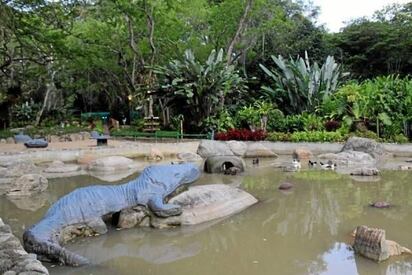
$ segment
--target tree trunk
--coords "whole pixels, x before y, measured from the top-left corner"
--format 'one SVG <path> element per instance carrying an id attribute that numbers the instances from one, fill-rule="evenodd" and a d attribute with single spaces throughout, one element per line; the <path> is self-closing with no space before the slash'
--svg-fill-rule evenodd
<path id="1" fill-rule="evenodd" d="M 48 83 L 46 85 L 46 93 L 43 102 L 42 107 L 39 111 L 36 116 L 35 126 L 37 126 L 39 125 L 43 114 L 48 104 L 51 93 L 56 90 L 56 87 L 54 81 L 55 75 L 56 73 L 57 72 L 52 69 L 52 65 L 50 61 L 49 64 L 48 63 L 47 68 L 49 79 Z"/>
<path id="2" fill-rule="evenodd" d="M 238 41 L 241 35 L 245 28 L 247 18 L 250 10 L 253 4 L 253 0 L 247 0 L 245 8 L 242 17 L 240 18 L 236 32 L 229 45 L 227 51 L 227 65 L 228 65 L 232 64 L 233 60 L 232 56 L 234 47 Z"/>

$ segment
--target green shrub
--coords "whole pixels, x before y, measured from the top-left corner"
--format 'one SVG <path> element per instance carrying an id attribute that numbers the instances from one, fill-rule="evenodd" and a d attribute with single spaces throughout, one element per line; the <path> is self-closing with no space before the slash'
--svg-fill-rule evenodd
<path id="1" fill-rule="evenodd" d="M 273 132 L 269 133 L 266 139 L 266 140 L 271 141 L 290 141 L 291 139 L 291 134 L 289 133 L 276 132 Z"/>
<path id="2" fill-rule="evenodd" d="M 213 129 L 218 132 L 224 132 L 230 129 L 236 128 L 235 127 L 235 122 L 233 116 L 226 110 L 222 110 L 218 115 L 207 117 L 202 123 L 203 128 L 209 130 Z"/>
<path id="3" fill-rule="evenodd" d="M 291 141 L 296 142 L 340 142 L 346 140 L 346 137 L 344 136 L 339 132 L 314 131 L 310 132 L 296 132 L 292 133 L 291 137 Z"/>
<path id="4" fill-rule="evenodd" d="M 289 132 L 291 133 L 299 131 L 303 131 L 305 126 L 302 117 L 302 115 L 288 115 L 290 116 L 286 116 L 283 123 L 283 128 L 278 130 L 282 131 L 280 132 Z"/>
<path id="5" fill-rule="evenodd" d="M 318 116 L 311 114 L 303 114 L 302 117 L 304 128 L 305 131 L 320 131 L 324 129 L 324 126 L 322 118 Z"/>
<path id="6" fill-rule="evenodd" d="M 10 131 L 6 129 L 7 130 L 0 130 L 0 139 L 5 139 L 11 137 L 15 136 L 13 135 L 15 134 Z"/>

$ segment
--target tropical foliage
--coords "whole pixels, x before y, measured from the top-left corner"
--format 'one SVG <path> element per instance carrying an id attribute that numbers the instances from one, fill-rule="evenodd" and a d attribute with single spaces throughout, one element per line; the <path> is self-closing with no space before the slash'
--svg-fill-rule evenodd
<path id="1" fill-rule="evenodd" d="M 160 128 L 178 130 L 182 123 L 184 132 L 220 132 L 247 133 L 261 131 L 280 140 L 338 140 L 353 133 L 398 142 L 406 140 L 403 135 L 412 129 L 412 98 L 410 73 L 412 61 L 411 50 L 412 4 L 393 5 L 375 13 L 374 17 L 356 19 L 338 33 L 330 33 L 316 22 L 319 9 L 308 1 L 276 0 L 183 0 L 49 1 L 6 0 L 0 3 L 0 128 L 32 126 L 36 128 L 72 124 L 85 112 L 110 112 L 110 116 L 140 130 L 144 128 L 144 118 L 149 115 L 149 102 L 153 103 L 153 116 L 160 116 Z"/>
<path id="2" fill-rule="evenodd" d="M 328 56 L 321 67 L 316 61 L 311 65 L 307 52 L 305 52 L 305 58 L 299 57 L 295 61 L 294 59 L 286 60 L 281 56 L 278 57 L 272 56 L 273 61 L 277 67 L 271 70 L 261 64 L 260 66 L 265 73 L 270 77 L 273 83 L 271 86 L 263 86 L 262 89 L 281 104 L 288 113 L 301 113 L 305 111 L 312 112 L 325 99 L 335 92 L 343 78 L 346 74 L 341 72 L 341 66 L 337 64 L 332 56 Z"/>

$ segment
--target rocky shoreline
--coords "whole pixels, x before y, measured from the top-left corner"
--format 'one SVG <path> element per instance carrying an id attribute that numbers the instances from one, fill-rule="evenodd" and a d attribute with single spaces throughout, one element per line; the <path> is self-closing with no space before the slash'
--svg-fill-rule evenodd
<path id="1" fill-rule="evenodd" d="M 6 275 L 29 274 L 34 275 L 49 274 L 48 270 L 47 270 L 37 258 L 35 254 L 30 254 L 25 251 L 20 242 L 18 238 L 14 236 L 9 225 L 3 223 L 2 219 L 0 217 L 0 273 Z"/>
<path id="2" fill-rule="evenodd" d="M 95 141 L 87 140 L 79 141 L 50 143 L 49 148 L 41 149 L 26 149 L 22 144 L 0 144 L 0 164 L 6 162 L 15 161 L 19 159 L 30 160 L 35 163 L 50 162 L 57 160 L 68 162 L 74 162 L 84 156 L 92 155 L 96 157 L 115 156 L 122 156 L 132 158 L 146 158 L 154 147 L 166 157 L 173 157 L 182 152 L 187 152 L 196 153 L 201 140 L 174 142 L 156 142 L 140 141 L 110 140 L 108 147 L 99 147 L 95 146 Z M 306 148 L 314 154 L 335 153 L 340 152 L 344 145 L 343 143 L 316 143 L 306 142 L 300 143 L 260 141 L 262 142 L 246 142 L 230 141 L 228 142 L 215 142 L 217 143 L 228 144 L 230 148 L 237 155 L 235 150 L 246 150 L 242 147 L 255 147 L 255 151 L 261 148 L 266 148 L 270 155 L 262 155 L 262 157 L 268 156 L 285 155 L 292 155 L 295 150 L 299 148 Z M 395 157 L 412 157 L 412 144 L 394 144 L 382 143 L 383 148 Z M 244 157 L 253 157 L 251 154 Z"/>

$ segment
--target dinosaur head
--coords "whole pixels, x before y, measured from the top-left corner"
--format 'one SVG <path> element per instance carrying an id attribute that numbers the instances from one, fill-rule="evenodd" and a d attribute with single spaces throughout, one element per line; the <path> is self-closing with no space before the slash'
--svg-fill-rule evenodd
<path id="1" fill-rule="evenodd" d="M 167 197 L 170 198 L 186 190 L 189 185 L 194 182 L 199 178 L 201 173 L 199 168 L 195 164 L 191 163 L 182 163 L 184 164 L 172 165 L 167 165 L 169 166 L 165 169 L 169 170 L 166 182 L 169 182 L 167 193 L 168 193 Z"/>
<path id="2" fill-rule="evenodd" d="M 200 176 L 200 170 L 195 164 L 191 163 L 182 163 L 184 164 L 175 165 L 173 166 L 180 167 L 182 168 L 182 170 L 181 174 L 182 178 L 181 183 L 185 185 L 190 184 L 197 180 Z"/>

